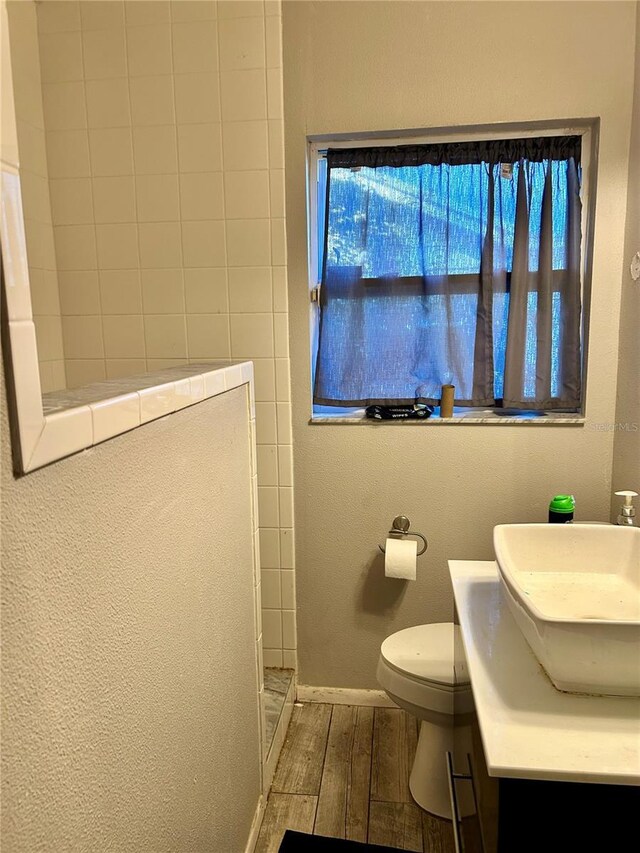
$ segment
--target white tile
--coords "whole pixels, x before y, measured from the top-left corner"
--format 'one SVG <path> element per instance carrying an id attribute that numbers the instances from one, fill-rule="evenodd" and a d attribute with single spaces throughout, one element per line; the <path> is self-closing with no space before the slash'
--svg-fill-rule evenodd
<path id="1" fill-rule="evenodd" d="M 94 177 L 111 176 L 133 175 L 134 171 L 133 164 L 133 152 L 131 128 L 127 127 L 120 128 L 97 128 L 89 131 L 89 141 L 91 156 L 91 169 Z"/>
<path id="2" fill-rule="evenodd" d="M 217 5 L 218 9 L 218 17 L 221 19 L 256 16 L 261 17 L 264 13 L 264 5 L 262 0 L 219 0 Z"/>
<path id="3" fill-rule="evenodd" d="M 98 224 L 95 229 L 97 240 L 97 246 L 99 265 L 100 269 L 134 269 L 138 267 L 138 230 L 136 225 L 132 223 L 126 224 Z"/>
<path id="4" fill-rule="evenodd" d="M 92 2 L 83 2 L 77 3 L 80 7 L 82 22 L 82 29 L 85 31 L 99 29 L 119 28 L 124 27 L 124 3 L 119 0 L 92 0 Z"/>
<path id="5" fill-rule="evenodd" d="M 46 133 L 46 152 L 48 160 L 49 179 L 87 177 L 92 173 L 89 161 L 89 151 L 87 131 L 83 129 L 81 130 L 51 131 Z"/>
<path id="6" fill-rule="evenodd" d="M 256 121 L 225 122 L 223 126 L 223 146 L 225 171 L 268 169 L 269 162 L 268 124 L 266 120 Z"/>
<path id="7" fill-rule="evenodd" d="M 275 266 L 282 266 L 286 264 L 287 260 L 286 233 L 285 220 L 281 218 L 272 218 L 271 223 L 271 263 Z"/>
<path id="8" fill-rule="evenodd" d="M 280 402 L 290 402 L 290 367 L 289 359 L 285 358 L 276 358 L 275 364 L 276 400 Z"/>
<path id="9" fill-rule="evenodd" d="M 168 24 L 155 24 L 131 28 L 127 32 L 127 51 L 129 76 L 134 77 L 152 75 L 172 74 L 172 53 L 171 28 Z"/>
<path id="10" fill-rule="evenodd" d="M 224 371 L 225 370 L 218 369 L 204 374 L 205 390 L 206 397 L 216 396 L 226 390 Z"/>
<path id="11" fill-rule="evenodd" d="M 263 659 L 264 667 L 269 668 L 282 668 L 283 653 L 281 649 L 271 649 L 263 648 Z"/>
<path id="12" fill-rule="evenodd" d="M 275 218 L 283 218 L 285 215 L 285 176 L 284 169 L 279 170 L 271 170 L 269 173 L 270 195 L 270 215 Z"/>
<path id="13" fill-rule="evenodd" d="M 194 402 L 191 396 L 191 387 L 190 380 L 188 377 L 175 381 L 176 409 L 180 409 L 190 405 Z"/>
<path id="14" fill-rule="evenodd" d="M 177 22 L 172 25 L 173 53 L 174 73 L 217 72 L 218 52 L 217 25 L 215 20 L 202 21 Z"/>
<path id="15" fill-rule="evenodd" d="M 267 119 L 266 75 L 264 69 L 254 69 L 252 70 L 244 70 L 222 71 L 220 75 L 221 99 L 221 113 L 224 121 L 247 121 Z"/>
<path id="16" fill-rule="evenodd" d="M 178 268 L 182 266 L 182 258 L 180 224 L 176 222 L 142 223 L 138 225 L 139 234 L 140 256 L 140 267 L 149 269 L 160 268 Z"/>
<path id="17" fill-rule="evenodd" d="M 208 173 L 200 172 L 198 173 L 185 173 L 180 175 L 180 203 L 182 220 L 210 220 L 223 219 L 225 215 L 225 197 L 223 187 L 223 176 L 221 172 Z"/>
<path id="18" fill-rule="evenodd" d="M 186 307 L 187 313 L 219 313 L 224 314 L 228 313 L 227 281 L 227 270 L 223 268 L 190 268 L 184 270 L 184 278 Z"/>
<path id="19" fill-rule="evenodd" d="M 230 365 L 225 368 L 225 382 L 228 390 L 244 384 L 246 380 L 243 374 L 243 370 L 242 365 L 237 364 L 233 365 Z"/>
<path id="20" fill-rule="evenodd" d="M 92 183 L 89 178 L 70 178 L 50 180 L 50 198 L 52 219 L 55 225 L 75 225 L 93 223 Z"/>
<path id="21" fill-rule="evenodd" d="M 276 403 L 266 402 L 256 402 L 256 439 L 258 444 L 276 444 L 277 440 Z"/>
<path id="22" fill-rule="evenodd" d="M 257 449 L 257 457 L 258 463 L 257 467 L 258 481 L 259 485 L 264 486 L 275 486 L 279 485 L 278 474 L 278 450 L 276 445 L 260 445 Z"/>
<path id="23" fill-rule="evenodd" d="M 163 416 L 176 410 L 177 406 L 177 402 L 175 388 L 175 383 L 169 383 L 147 389 L 142 390 L 138 392 L 140 399 L 140 417 L 141 423 L 145 423 Z"/>
<path id="24" fill-rule="evenodd" d="M 126 0 L 125 4 L 126 20 L 127 27 L 146 25 L 158 23 L 164 23 L 171 20 L 170 7 L 168 0 L 138 0 Z"/>
<path id="25" fill-rule="evenodd" d="M 133 139 L 136 175 L 171 175 L 177 173 L 177 154 L 176 133 L 174 125 L 163 125 L 159 126 L 133 127 Z"/>
<path id="26" fill-rule="evenodd" d="M 281 596 L 282 608 L 286 610 L 295 610 L 295 572 L 292 570 L 283 570 L 280 572 L 281 586 Z"/>
<path id="27" fill-rule="evenodd" d="M 146 354 L 144 328 L 142 315 L 102 315 L 102 321 L 105 349 L 106 358 L 144 358 Z"/>
<path id="28" fill-rule="evenodd" d="M 171 13 L 172 21 L 176 22 L 187 21 L 200 21 L 214 19 L 217 17 L 217 5 L 215 0 L 172 0 L 171 7 Z"/>
<path id="29" fill-rule="evenodd" d="M 268 402 L 276 400 L 275 382 L 274 363 L 273 359 L 267 358 L 262 359 L 253 359 L 254 371 L 254 384 L 256 400 L 262 402 Z"/>
<path id="30" fill-rule="evenodd" d="M 56 460 L 72 454 L 92 445 L 93 440 L 92 419 L 91 410 L 87 405 L 50 414 L 46 419 L 45 426 L 27 466 L 25 470 L 33 470 Z"/>
<path id="31" fill-rule="evenodd" d="M 39 367 L 35 328 L 32 320 L 12 320 L 9 324 L 9 336 L 13 366 L 13 376 L 23 465 L 25 469 L 43 427 L 44 422 L 43 417 Z"/>
<path id="32" fill-rule="evenodd" d="M 253 17 L 238 19 L 224 19 L 219 22 L 220 60 L 220 71 L 228 71 L 244 69 L 261 69 L 265 67 L 266 60 L 265 53 L 265 32 L 264 21 L 262 17 Z"/>
<path id="33" fill-rule="evenodd" d="M 261 585 L 262 607 L 269 609 L 281 609 L 280 569 L 269 569 L 262 568 L 261 575 Z"/>
<path id="34" fill-rule="evenodd" d="M 80 2 L 69 0 L 59 0 L 59 2 L 51 3 L 42 3 L 37 6 L 37 24 L 39 33 L 47 33 L 80 30 Z"/>
<path id="35" fill-rule="evenodd" d="M 39 37 L 39 53 L 42 83 L 47 83 L 79 80 L 83 79 L 83 54 L 80 33 L 76 32 L 41 33 Z"/>
<path id="36" fill-rule="evenodd" d="M 202 172 L 216 172 L 222 170 L 222 144 L 221 123 L 189 124 L 178 124 L 179 167 L 181 173 Z"/>
<path id="37" fill-rule="evenodd" d="M 260 549 L 261 567 L 264 569 L 279 569 L 280 563 L 279 529 L 261 527 L 259 532 L 260 536 Z M 280 606 L 280 604 L 275 605 L 265 605 L 268 606 Z"/>
<path id="38" fill-rule="evenodd" d="M 134 428 L 140 425 L 140 399 L 137 393 L 131 393 L 95 403 L 90 405 L 93 422 L 93 443 L 96 444 Z"/>
<path id="39" fill-rule="evenodd" d="M 297 655 L 295 650 L 283 649 L 282 653 L 283 659 L 283 667 L 289 669 L 297 670 Z"/>
<path id="40" fill-rule="evenodd" d="M 288 529 L 282 528 L 280 531 L 281 567 L 284 569 L 290 568 L 291 569 L 295 568 L 294 537 L 294 533 L 293 529 Z"/>
<path id="41" fill-rule="evenodd" d="M 268 120 L 269 152 L 269 167 L 273 169 L 284 169 L 284 130 L 282 120 Z"/>
<path id="42" fill-rule="evenodd" d="M 205 383 L 204 378 L 201 374 L 200 376 L 189 377 L 190 387 L 190 394 L 192 402 L 199 402 L 205 398 Z"/>
<path id="43" fill-rule="evenodd" d="M 282 647 L 282 619 L 280 610 L 273 610 L 265 609 L 263 601 L 262 626 L 263 624 L 263 641 L 265 649 L 270 648 L 277 649 Z"/>
<path id="44" fill-rule="evenodd" d="M 182 221 L 182 244 L 184 259 L 184 266 L 192 268 L 219 267 L 225 266 L 226 261 L 225 240 L 225 222 L 221 220 L 212 220 L 208 221 Z"/>
<path id="45" fill-rule="evenodd" d="M 278 314 L 274 314 L 274 354 L 276 358 L 281 357 L 288 358 L 289 354 L 288 323 L 288 315 L 283 313 Z"/>
<path id="46" fill-rule="evenodd" d="M 131 94 L 131 121 L 134 126 L 168 125 L 174 123 L 174 100 L 172 80 L 172 75 L 158 75 L 154 76 L 130 78 L 129 83 Z"/>
<path id="47" fill-rule="evenodd" d="M 9 321 L 30 321 L 32 316 L 27 250 L 19 175 L 2 170 L 2 217 L 0 217 L 0 234 L 3 248 L 2 257 L 5 275 L 10 286 L 6 289 L 7 299 L 7 313 Z"/>
<path id="48" fill-rule="evenodd" d="M 279 16 L 272 16 L 265 19 L 266 35 L 266 62 L 267 68 L 282 68 L 282 22 Z"/>
<path id="49" fill-rule="evenodd" d="M 100 296 L 97 271 L 61 271 L 57 277 L 59 289 L 60 313 L 64 315 L 75 314 L 84 315 L 101 313 Z M 34 299 L 34 313 L 52 313 L 50 312 L 37 312 Z"/>
<path id="50" fill-rule="evenodd" d="M 281 526 L 285 528 L 293 527 L 294 516 L 293 489 L 289 487 L 281 487 L 278 489 L 279 495 L 279 517 Z"/>
<path id="51" fill-rule="evenodd" d="M 272 120 L 283 120 L 283 78 L 282 69 L 278 68 L 270 68 L 267 72 L 268 119 Z"/>
<path id="52" fill-rule="evenodd" d="M 179 125 L 207 123 L 216 123 L 220 121 L 220 103 L 217 74 L 209 73 L 174 74 L 175 96 L 177 121 Z"/>
<path id="53" fill-rule="evenodd" d="M 266 169 L 245 171 L 225 172 L 224 181 L 225 212 L 228 219 L 253 219 L 268 218 L 270 214 L 269 191 L 269 173 Z"/>
<path id="54" fill-rule="evenodd" d="M 111 379 L 117 379 L 139 374 L 146 372 L 146 359 L 106 359 L 106 378 Z"/>
<path id="55" fill-rule="evenodd" d="M 184 292 L 183 275 L 181 269 L 143 269 L 141 275 L 144 312 L 148 314 L 175 314 L 184 313 L 185 308 L 184 301 Z"/>
<path id="56" fill-rule="evenodd" d="M 282 610 L 282 635 L 283 647 L 289 649 L 296 649 L 297 647 L 296 625 L 295 612 L 292 610 Z"/>
<path id="57" fill-rule="evenodd" d="M 92 182 L 93 192 L 93 202 L 95 222 L 100 224 L 111 223 L 130 223 L 136 220 L 136 201 L 133 175 L 122 177 L 95 177 Z"/>
<path id="58" fill-rule="evenodd" d="M 258 501 L 260 525 L 266 527 L 278 527 L 280 523 L 278 503 L 278 487 L 258 487 Z"/>
<path id="59" fill-rule="evenodd" d="M 237 220 L 228 220 L 226 224 L 226 236 L 228 265 L 234 267 L 261 266 L 271 266 L 271 244 L 270 223 L 269 219 L 239 219 Z"/>
<path id="60" fill-rule="evenodd" d="M 277 422 L 278 444 L 289 445 L 292 443 L 291 423 L 291 407 L 289 403 L 277 403 L 276 407 L 277 413 Z"/>
<path id="61" fill-rule="evenodd" d="M 75 388 L 79 388 L 92 383 L 104 380 L 106 376 L 105 363 L 104 359 L 72 359 L 66 358 L 64 362 L 65 369 L 66 387 L 71 389 Z"/>
<path id="62" fill-rule="evenodd" d="M 131 122 L 129 91 L 126 78 L 91 80 L 86 81 L 87 120 L 89 128 L 104 128 L 127 127 Z"/>
<path id="63" fill-rule="evenodd" d="M 144 319 L 145 333 L 145 339 L 147 358 L 187 358 L 187 346 L 185 322 L 184 314 L 160 314 L 158 315 L 145 315 Z"/>
<path id="64" fill-rule="evenodd" d="M 188 355 L 190 359 L 207 359 L 228 358 L 230 354 L 229 333 L 227 315 L 215 314 L 188 314 L 186 318 Z"/>
<path id="65" fill-rule="evenodd" d="M 104 357 L 101 321 L 101 316 L 66 316 L 62 318 L 62 323 L 65 354 L 68 359 L 88 359 Z"/>
<path id="66" fill-rule="evenodd" d="M 293 487 L 293 464 L 292 445 L 278 445 L 278 485 Z"/>
<path id="67" fill-rule="evenodd" d="M 141 174 L 136 176 L 135 186 L 138 222 L 177 222 L 180 218 L 178 176 L 174 174 Z"/>
<path id="68" fill-rule="evenodd" d="M 270 357 L 274 354 L 273 339 L 273 329 L 272 314 L 230 314 L 231 342 L 231 352 L 234 358 Z"/>
<path id="69" fill-rule="evenodd" d="M 82 33 L 85 79 L 107 79 L 127 76 L 127 60 L 124 28 L 114 28 L 86 31 Z"/>
<path id="70" fill-rule="evenodd" d="M 87 115 L 85 107 L 85 82 L 76 81 L 59 83 L 43 84 L 42 89 L 45 124 L 47 131 L 80 129 L 87 127 Z"/>
<path id="71" fill-rule="evenodd" d="M 250 423 L 250 433 L 251 455 L 251 473 L 254 477 L 257 473 L 257 451 L 255 431 L 255 420 L 251 418 Z"/>
<path id="72" fill-rule="evenodd" d="M 262 616 L 261 593 L 261 584 L 258 584 L 254 589 L 254 611 L 255 633 L 256 640 L 261 639 L 262 633 Z M 263 673 L 261 672 L 262 668 L 262 662 L 260 657 L 258 661 L 259 671 L 259 678 L 262 690 Z"/>
<path id="73" fill-rule="evenodd" d="M 138 269 L 111 270 L 101 269 L 99 273 L 101 308 L 104 315 L 126 314 L 131 315 L 143 314 L 140 278 L 140 273 Z"/>

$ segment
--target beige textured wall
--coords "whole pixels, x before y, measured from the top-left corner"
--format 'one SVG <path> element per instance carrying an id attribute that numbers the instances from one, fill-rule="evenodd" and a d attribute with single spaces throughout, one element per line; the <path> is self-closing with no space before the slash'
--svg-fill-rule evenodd
<path id="1" fill-rule="evenodd" d="M 2 850 L 8 853 L 117 850 L 121 853 L 173 853 L 177 851 L 243 853 L 259 795 L 260 763 L 258 696 L 254 636 L 249 437 L 245 389 L 235 390 L 155 422 L 17 480 L 12 479 L 3 385 L 2 404 Z"/>
<path id="2" fill-rule="evenodd" d="M 229 357 L 254 361 L 256 391 L 265 665 L 295 666 L 296 648 L 293 528 L 293 488 L 286 271 L 280 2 L 253 1 L 127 0 L 46 0 L 37 4 L 47 149 L 61 306 L 66 374 L 68 387 L 173 365 Z M 10 5 L 34 7 L 32 1 L 10 0 Z"/>
<path id="3" fill-rule="evenodd" d="M 289 280 L 296 493 L 296 535 L 300 682 L 315 685 L 374 687 L 379 644 L 386 634 L 412 624 L 451 619 L 453 609 L 446 559 L 491 559 L 492 527 L 499 522 L 543 520 L 550 495 L 566 491 L 576 494 L 579 518 L 606 519 L 609 514 L 613 435 L 597 427 L 614 419 L 618 328 L 632 93 L 635 27 L 635 3 L 289 2 L 283 3 Z M 525 427 L 308 426 L 310 402 L 305 206 L 305 135 L 546 119 L 597 115 L 602 117 L 589 367 L 588 422 L 583 428 Z M 399 511 L 431 539 L 429 551 L 419 562 L 419 581 L 407 584 L 384 578 L 377 547 Z"/>
<path id="4" fill-rule="evenodd" d="M 614 447 L 613 490 L 631 489 L 640 492 L 640 281 L 633 282 L 629 272 L 629 265 L 634 254 L 640 250 L 640 5 L 638 5 L 636 24 L 635 91 L 629 167 L 626 231 L 623 269 L 617 404 L 615 421 L 617 426 Z M 617 515 L 620 503 L 619 498 L 613 498 L 612 514 Z"/>
<path id="5" fill-rule="evenodd" d="M 19 157 L 27 244 L 32 306 L 36 331 L 42 391 L 48 391 L 64 388 L 66 383 L 59 292 L 51 209 L 43 108 L 36 5 L 32 0 L 14 1 L 7 3 L 11 41 L 11 57 Z"/>

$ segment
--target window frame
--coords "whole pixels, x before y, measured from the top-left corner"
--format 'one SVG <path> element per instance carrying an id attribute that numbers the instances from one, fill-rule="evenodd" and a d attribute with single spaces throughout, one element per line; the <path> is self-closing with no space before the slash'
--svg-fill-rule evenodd
<path id="1" fill-rule="evenodd" d="M 307 135 L 307 269 L 310 319 L 310 424 L 340 423 L 386 425 L 472 423 L 491 424 L 583 424 L 586 416 L 589 325 L 590 314 L 593 242 L 597 175 L 597 159 L 600 119 L 594 117 L 487 125 L 478 125 L 365 133 Z M 578 135 L 582 137 L 581 165 L 582 169 L 581 276 L 582 313 L 581 318 L 581 350 L 582 400 L 579 412 L 557 413 L 504 413 L 499 409 L 473 408 L 458 408 L 451 419 L 432 417 L 426 420 L 401 420 L 369 421 L 364 416 L 364 409 L 347 407 L 324 407 L 313 405 L 313 391 L 320 315 L 318 297 L 320 284 L 318 272 L 320 256 L 318 210 L 319 162 L 325 158 L 327 148 L 380 147 L 387 146 L 488 140 L 563 135 Z"/>

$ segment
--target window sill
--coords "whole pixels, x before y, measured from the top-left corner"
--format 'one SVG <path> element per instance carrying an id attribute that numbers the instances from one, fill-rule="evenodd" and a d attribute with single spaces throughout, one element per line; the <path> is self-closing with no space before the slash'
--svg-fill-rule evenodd
<path id="1" fill-rule="evenodd" d="M 583 426 L 587 420 L 583 415 L 576 413 L 562 413 L 552 414 L 526 413 L 505 415 L 499 414 L 492 410 L 476 409 L 459 410 L 450 418 L 443 418 L 433 415 L 427 419 L 417 419 L 377 420 L 365 418 L 364 409 L 355 409 L 347 415 L 342 411 L 334 415 L 325 414 L 312 416 L 309 421 L 310 425 L 322 424 L 380 426 L 461 426 L 470 425 L 511 426 L 517 425 L 536 426 L 554 425 L 573 426 Z"/>

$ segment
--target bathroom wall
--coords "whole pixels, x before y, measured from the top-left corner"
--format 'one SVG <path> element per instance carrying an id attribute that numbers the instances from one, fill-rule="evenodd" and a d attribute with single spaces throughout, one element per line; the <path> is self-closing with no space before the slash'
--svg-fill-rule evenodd
<path id="1" fill-rule="evenodd" d="M 258 693 L 254 638 L 249 429 L 245 388 L 228 392 L 16 480 L 12 476 L 4 387 L 2 382 L 2 706 L 3 850 L 97 851 L 109 849 L 139 853 L 171 851 L 244 851 L 260 792 L 260 759 Z"/>
<path id="2" fill-rule="evenodd" d="M 253 360 L 255 371 L 264 617 L 265 665 L 295 666 L 292 452 L 285 264 L 281 22 L 279 2 L 180 0 L 66 2 L 47 0 L 37 5 L 52 213 L 59 281 L 66 374 L 68 387 L 173 365 L 228 357 Z"/>
<path id="3" fill-rule="evenodd" d="M 15 108 L 27 242 L 32 305 L 37 338 L 41 385 L 44 392 L 66 387 L 60 305 L 51 211 L 43 110 L 36 4 L 32 2 L 13 2 L 8 5 L 10 17 Z"/>
<path id="4" fill-rule="evenodd" d="M 628 270 L 633 255 L 640 250 L 640 5 L 638 5 L 636 24 L 635 88 L 629 169 L 626 229 L 622 278 L 622 304 L 620 322 L 620 340 L 614 450 L 613 490 L 631 489 L 640 492 L 640 279 L 634 283 Z M 613 497 L 612 514 L 617 515 L 621 499 Z"/>
<path id="5" fill-rule="evenodd" d="M 296 494 L 296 536 L 299 648 L 299 680 L 302 684 L 373 688 L 380 641 L 390 632 L 414 624 L 451 619 L 454 612 L 446 559 L 491 559 L 494 523 L 544 520 L 550 495 L 567 491 L 576 495 L 579 518 L 606 520 L 609 516 L 613 434 L 600 426 L 614 420 L 617 352 L 635 40 L 635 3 L 287 2 L 283 3 L 290 327 Z M 602 117 L 586 425 L 578 427 L 505 426 L 309 425 L 309 303 L 306 264 L 305 135 L 579 117 Z M 429 538 L 429 551 L 420 560 L 416 583 L 386 580 L 377 546 L 400 511 Z"/>

